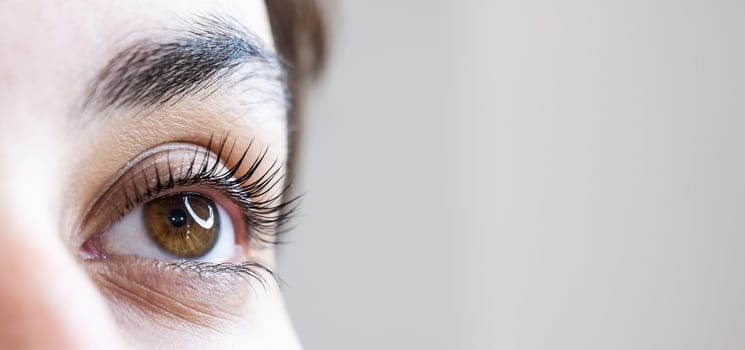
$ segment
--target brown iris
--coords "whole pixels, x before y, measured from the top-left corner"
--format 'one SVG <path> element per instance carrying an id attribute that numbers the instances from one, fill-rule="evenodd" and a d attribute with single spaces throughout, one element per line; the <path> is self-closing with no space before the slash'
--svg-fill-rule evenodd
<path id="1" fill-rule="evenodd" d="M 144 223 L 149 235 L 158 246 L 168 253 L 180 258 L 194 258 L 204 256 L 215 244 L 218 237 L 220 223 L 216 205 L 212 200 L 198 194 L 190 193 L 177 193 L 152 200 L 144 205 Z"/>

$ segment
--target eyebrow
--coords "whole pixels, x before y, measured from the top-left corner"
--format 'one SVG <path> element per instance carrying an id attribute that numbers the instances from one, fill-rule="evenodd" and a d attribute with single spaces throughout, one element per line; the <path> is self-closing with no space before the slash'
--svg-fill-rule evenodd
<path id="1" fill-rule="evenodd" d="M 187 97 L 205 91 L 209 95 L 229 83 L 233 86 L 246 82 L 253 101 L 264 101 L 268 98 L 278 100 L 283 104 L 287 103 L 287 85 L 284 71 L 276 53 L 267 49 L 258 37 L 243 28 L 230 18 L 215 16 L 201 16 L 182 29 L 158 39 L 142 39 L 117 53 L 95 77 L 84 105 L 87 108 L 93 106 L 99 109 L 113 108 L 144 108 L 178 102 Z"/>

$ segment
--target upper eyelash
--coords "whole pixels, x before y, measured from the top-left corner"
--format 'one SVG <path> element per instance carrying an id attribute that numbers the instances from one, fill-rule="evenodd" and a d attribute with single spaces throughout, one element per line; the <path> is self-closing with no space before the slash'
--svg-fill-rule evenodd
<path id="1" fill-rule="evenodd" d="M 227 196 L 241 209 L 249 242 L 255 240 L 269 244 L 282 243 L 278 237 L 289 230 L 284 229 L 296 212 L 301 196 L 287 197 L 291 187 L 290 180 L 279 190 L 272 193 L 284 180 L 283 165 L 276 160 L 261 174 L 256 173 L 265 160 L 269 149 L 265 148 L 253 161 L 248 161 L 247 157 L 253 146 L 253 139 L 230 168 L 219 167 L 221 162 L 227 164 L 233 156 L 237 139 L 228 147 L 229 135 L 225 134 L 217 144 L 214 143 L 214 136 L 210 137 L 206 147 L 195 146 L 195 150 L 185 170 L 180 172 L 179 176 L 174 176 L 174 166 L 168 157 L 167 166 L 168 174 L 160 174 L 158 167 L 154 167 L 156 178 L 154 182 L 149 179 L 145 169 L 131 177 L 129 189 L 124 191 L 125 205 L 118 214 L 122 217 L 139 205 L 157 197 L 160 192 L 183 186 L 205 185 L 219 191 Z M 141 189 L 134 176 L 141 176 L 146 185 Z M 249 167 L 239 174 L 239 168 L 250 163 Z M 215 155 L 214 162 L 210 162 L 211 154 Z M 267 195 L 268 199 L 259 199 Z M 248 182 L 252 177 L 256 178 Z"/>

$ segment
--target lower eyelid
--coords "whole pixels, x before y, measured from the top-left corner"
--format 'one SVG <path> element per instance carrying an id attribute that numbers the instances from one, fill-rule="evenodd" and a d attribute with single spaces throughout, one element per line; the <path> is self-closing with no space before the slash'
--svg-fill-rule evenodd
<path id="1" fill-rule="evenodd" d="M 246 277 L 232 269 L 215 269 L 211 272 L 204 272 L 208 265 L 195 263 L 194 266 L 163 263 L 156 260 L 130 257 L 118 257 L 89 263 L 86 267 L 95 282 L 111 302 L 114 308 L 135 308 L 139 313 L 161 321 L 167 326 L 182 324 L 186 326 L 195 325 L 202 327 L 216 328 L 228 321 L 235 321 L 244 315 L 252 298 L 248 298 L 249 294 L 264 290 L 269 293 L 277 286 L 268 272 L 255 271 L 266 281 Z M 257 283 L 264 285 L 264 288 L 255 288 Z M 239 266 L 234 264 L 224 264 L 225 267 L 232 265 Z M 137 317 L 130 315 L 126 317 Z"/>

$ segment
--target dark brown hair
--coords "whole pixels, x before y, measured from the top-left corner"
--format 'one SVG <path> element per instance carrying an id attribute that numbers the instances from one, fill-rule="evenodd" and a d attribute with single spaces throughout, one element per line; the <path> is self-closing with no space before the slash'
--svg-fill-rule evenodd
<path id="1" fill-rule="evenodd" d="M 285 62 L 289 92 L 292 100 L 292 107 L 289 113 L 289 145 L 288 170 L 294 170 L 295 152 L 300 136 L 301 124 L 300 113 L 303 102 L 303 93 L 309 82 L 318 76 L 323 67 L 327 50 L 326 28 L 320 5 L 317 0 L 267 0 L 266 4 L 275 42 L 279 53 Z"/>

